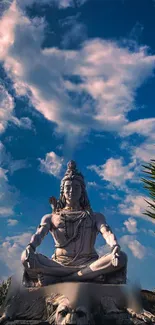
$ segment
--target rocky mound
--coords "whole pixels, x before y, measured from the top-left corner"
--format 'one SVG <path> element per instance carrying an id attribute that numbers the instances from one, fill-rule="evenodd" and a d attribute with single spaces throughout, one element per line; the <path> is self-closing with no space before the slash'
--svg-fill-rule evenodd
<path id="1" fill-rule="evenodd" d="M 17 291 L 16 294 L 12 294 L 6 299 L 7 292 L 10 285 L 11 279 L 9 278 L 8 280 L 0 285 L 0 292 L 1 318 L 0 323 L 6 325 L 27 325 L 25 324 L 34 325 L 64 325 L 68 324 L 81 325 L 97 325 L 101 324 L 106 325 L 119 324 L 117 325 L 147 324 L 145 323 L 155 324 L 155 298 L 155 293 L 147 290 L 141 290 L 141 296 L 143 308 L 140 313 L 136 313 L 131 309 L 125 308 L 125 304 L 121 306 L 118 302 L 118 294 L 115 292 L 113 296 L 110 292 L 115 291 L 115 285 L 112 289 L 112 286 L 106 287 L 106 294 L 101 298 L 99 290 L 100 286 L 95 286 L 93 283 L 93 289 L 94 298 L 91 304 L 89 298 L 90 294 L 89 290 L 92 284 L 78 284 L 80 289 L 78 293 L 73 284 L 67 284 L 63 288 L 63 283 L 59 285 L 37 288 L 26 289 L 22 291 Z M 68 299 L 65 294 L 65 290 L 69 291 Z M 61 292 L 64 294 L 56 293 L 56 291 Z"/>

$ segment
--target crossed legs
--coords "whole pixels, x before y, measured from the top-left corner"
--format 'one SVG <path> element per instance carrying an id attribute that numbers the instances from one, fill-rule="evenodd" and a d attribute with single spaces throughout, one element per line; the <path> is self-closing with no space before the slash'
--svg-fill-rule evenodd
<path id="1" fill-rule="evenodd" d="M 117 267 L 114 267 L 112 263 L 112 254 L 105 255 L 94 261 L 90 261 L 85 267 L 75 266 L 65 266 L 41 254 L 33 253 L 35 252 L 31 249 L 25 250 L 22 254 L 21 259 L 24 267 L 30 278 L 38 278 L 38 274 L 44 274 L 45 276 L 53 278 L 53 281 L 59 281 L 60 279 L 64 281 L 79 281 L 92 280 L 101 275 L 112 273 L 126 266 L 127 264 L 127 255 L 123 252 L 120 253 L 119 262 Z"/>

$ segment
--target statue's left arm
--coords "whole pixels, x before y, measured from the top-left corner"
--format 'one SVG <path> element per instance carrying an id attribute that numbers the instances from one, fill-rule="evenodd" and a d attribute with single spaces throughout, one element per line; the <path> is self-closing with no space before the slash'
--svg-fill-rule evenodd
<path id="1" fill-rule="evenodd" d="M 102 235 L 108 245 L 112 248 L 117 245 L 119 246 L 118 242 L 115 235 L 113 233 L 111 229 L 106 222 L 106 220 L 103 214 L 99 213 L 95 213 L 96 221 L 96 225 L 97 229 Z"/>
<path id="2" fill-rule="evenodd" d="M 103 214 L 99 213 L 95 213 L 96 224 L 97 230 L 101 233 L 107 244 L 111 247 L 112 259 L 112 264 L 115 266 L 119 265 L 118 264 L 118 259 L 120 252 L 120 247 L 117 240 L 115 235 L 113 233 L 111 229 L 106 222 L 106 220 Z"/>

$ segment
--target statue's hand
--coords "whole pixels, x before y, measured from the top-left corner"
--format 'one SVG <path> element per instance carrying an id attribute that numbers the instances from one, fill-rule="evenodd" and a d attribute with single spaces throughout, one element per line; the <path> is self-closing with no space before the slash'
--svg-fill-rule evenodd
<path id="1" fill-rule="evenodd" d="M 119 262 L 120 250 L 120 246 L 119 245 L 115 245 L 113 249 L 112 250 L 112 265 L 115 267 L 117 267 Z"/>

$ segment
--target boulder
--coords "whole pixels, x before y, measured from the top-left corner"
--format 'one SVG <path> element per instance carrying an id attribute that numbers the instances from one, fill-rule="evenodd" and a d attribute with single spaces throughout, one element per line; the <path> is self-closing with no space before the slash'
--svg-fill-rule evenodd
<path id="1" fill-rule="evenodd" d="M 153 314 L 155 309 L 155 293 L 145 290 L 140 291 L 141 301 L 136 294 L 136 296 L 132 295 L 127 286 L 127 285 L 102 284 L 90 283 L 63 283 L 35 288 L 25 288 L 19 284 L 11 282 L 6 296 L 7 286 L 4 291 L 2 288 L 4 284 L 0 287 L 1 302 L 2 306 L 1 311 L 1 319 L 0 323 L 6 325 L 39 325 L 43 324 L 64 325 L 68 324 L 81 325 L 116 324 L 120 325 L 127 324 L 147 324 L 145 323 L 155 324 L 155 318 Z M 132 306 L 130 303 L 132 299 Z"/>

